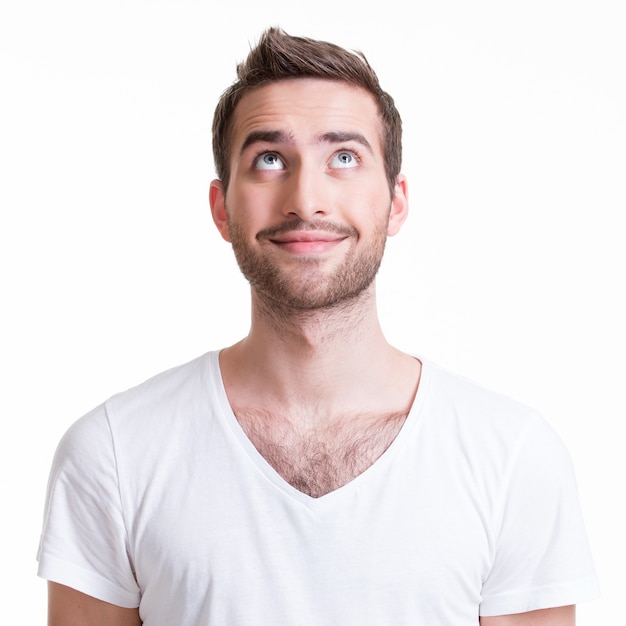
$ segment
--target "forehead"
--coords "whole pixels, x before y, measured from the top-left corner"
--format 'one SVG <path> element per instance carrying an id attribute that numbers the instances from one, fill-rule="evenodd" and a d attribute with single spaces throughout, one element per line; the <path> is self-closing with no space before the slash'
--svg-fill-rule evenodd
<path id="1" fill-rule="evenodd" d="M 294 137 L 296 141 L 307 142 L 325 132 L 357 132 L 365 136 L 371 144 L 380 150 L 382 125 L 376 102 L 373 96 L 363 88 L 343 82 L 311 78 L 298 78 L 279 81 L 258 87 L 246 94 L 237 105 L 233 118 L 233 154 L 237 154 L 247 136 L 252 132 L 263 130 L 281 130 Z"/>

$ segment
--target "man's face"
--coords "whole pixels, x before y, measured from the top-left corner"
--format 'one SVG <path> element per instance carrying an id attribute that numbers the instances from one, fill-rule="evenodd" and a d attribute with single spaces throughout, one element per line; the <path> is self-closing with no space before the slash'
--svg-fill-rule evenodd
<path id="1" fill-rule="evenodd" d="M 406 216 L 406 182 L 400 176 L 391 198 L 385 171 L 381 142 L 381 125 L 375 102 L 368 92 L 340 82 L 315 79 L 294 79 L 270 84 L 253 90 L 239 102 L 234 117 L 230 183 L 225 195 L 219 182 L 215 180 L 211 188 L 211 202 L 214 219 L 224 238 L 231 242 L 241 270 L 259 296 L 272 303 L 294 309 L 307 310 L 332 306 L 353 298 L 371 286 L 381 261 L 387 236 L 396 233 Z"/>

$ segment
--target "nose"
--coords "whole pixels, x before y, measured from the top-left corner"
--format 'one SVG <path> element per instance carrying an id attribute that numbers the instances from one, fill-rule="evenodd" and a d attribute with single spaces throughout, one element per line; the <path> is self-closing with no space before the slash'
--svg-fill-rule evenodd
<path id="1" fill-rule="evenodd" d="M 286 216 L 296 216 L 303 220 L 308 220 L 314 217 L 321 217 L 327 214 L 329 210 L 327 189 L 324 184 L 324 174 L 314 167 L 301 162 L 298 167 L 293 170 L 287 182 L 283 207 L 283 211 Z"/>

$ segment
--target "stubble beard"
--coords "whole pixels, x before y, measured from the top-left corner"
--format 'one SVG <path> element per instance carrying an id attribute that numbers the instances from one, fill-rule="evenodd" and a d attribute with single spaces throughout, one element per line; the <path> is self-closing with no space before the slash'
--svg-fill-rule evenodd
<path id="1" fill-rule="evenodd" d="M 274 256 L 263 253 L 264 244 L 255 249 L 250 246 L 240 225 L 229 218 L 229 234 L 234 253 L 241 271 L 268 309 L 285 314 L 313 312 L 351 304 L 371 286 L 381 265 L 387 237 L 387 219 L 376 228 L 372 241 L 358 249 L 353 245 L 339 266 L 333 270 L 324 269 L 324 260 L 313 256 L 294 257 L 291 263 L 282 263 Z M 273 235 L 298 230 L 312 230 L 321 229 L 343 235 L 357 244 L 359 236 L 357 231 L 350 227 L 340 227 L 324 222 L 312 222 L 297 221 L 260 232 L 256 240 L 271 246 L 268 239 Z"/>

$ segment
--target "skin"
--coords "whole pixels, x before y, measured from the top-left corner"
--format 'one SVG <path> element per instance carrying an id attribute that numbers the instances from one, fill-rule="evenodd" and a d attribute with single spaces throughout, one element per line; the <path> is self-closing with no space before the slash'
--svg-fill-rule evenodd
<path id="1" fill-rule="evenodd" d="M 359 90 L 346 88 L 337 93 L 334 84 L 324 81 L 293 80 L 255 90 L 238 107 L 234 129 L 230 187 L 225 196 L 220 181 L 214 181 L 210 189 L 214 219 L 223 237 L 232 244 L 240 265 L 246 254 L 254 259 L 243 271 L 252 284 L 254 294 L 269 307 L 291 315 L 297 308 L 317 309 L 317 317 L 327 317 L 327 305 L 344 298 L 351 292 L 333 288 L 333 284 L 349 273 L 354 256 L 364 266 L 369 259 L 377 269 L 388 234 L 395 234 L 406 217 L 406 185 L 403 177 L 398 180 L 393 199 L 378 166 L 381 160 L 380 131 L 373 100 L 353 97 L 366 95 Z M 270 288 L 257 276 L 248 275 L 262 263 L 288 285 L 280 293 Z M 310 103 L 303 99 L 294 109 L 293 90 L 305 94 L 313 82 L 321 83 L 321 96 L 327 99 L 323 108 L 319 109 L 322 97 Z M 360 113 L 369 115 L 373 121 L 364 129 L 357 118 Z M 376 269 L 364 272 L 371 277 L 362 286 L 368 286 Z"/>
<path id="2" fill-rule="evenodd" d="M 480 626 L 574 626 L 576 621 L 575 616 L 575 605 L 569 605 L 566 606 L 539 610 L 510 615 L 487 617 L 480 618 Z"/>
<path id="3" fill-rule="evenodd" d="M 219 181 L 211 183 L 210 198 L 214 221 L 225 240 L 231 241 L 232 223 L 236 224 L 249 249 L 270 260 L 296 293 L 298 289 L 320 293 L 351 255 L 358 255 L 378 238 L 397 234 L 406 217 L 408 208 L 406 179 L 399 175 L 392 197 L 384 173 L 378 116 L 373 100 L 365 92 L 326 81 L 302 79 L 273 84 L 253 91 L 242 100 L 236 112 L 229 188 L 225 193 Z M 280 299 L 252 287 L 251 330 L 246 338 L 221 353 L 222 374 L 233 406 L 258 406 L 270 414 L 277 411 L 289 414 L 296 427 L 320 426 L 320 420 L 368 408 L 374 411 L 403 410 L 410 406 L 419 374 L 420 363 L 387 344 L 377 319 L 374 282 L 354 298 L 334 302 L 331 306 L 305 309 L 291 305 L 287 297 Z M 292 222 L 331 224 L 355 233 L 335 243 L 330 232 L 327 244 L 295 244 L 290 247 L 258 237 L 259 233 Z M 284 170 L 258 171 L 254 164 L 259 151 L 279 154 L 286 166 Z M 335 131 L 362 134 L 370 148 L 354 141 L 336 143 L 318 140 L 320 136 Z M 279 130 L 287 140 L 256 142 L 242 150 L 249 136 L 264 130 Z M 361 159 L 355 168 L 332 168 L 337 153 L 358 151 Z"/>
<path id="4" fill-rule="evenodd" d="M 315 436 L 321 443 L 337 434 L 340 421 L 368 414 L 368 424 L 376 431 L 376 415 L 407 414 L 414 397 L 421 369 L 419 361 L 395 349 L 385 340 L 376 311 L 375 281 L 366 276 L 381 258 L 386 238 L 398 233 L 408 213 L 408 191 L 405 176 L 398 175 L 393 191 L 389 189 L 384 169 L 379 118 L 373 98 L 364 91 L 341 83 L 312 79 L 297 79 L 271 84 L 252 91 L 243 98 L 235 111 L 230 185 L 225 191 L 220 181 L 212 181 L 209 196 L 213 219 L 224 240 L 232 243 L 244 272 L 251 275 L 251 327 L 246 338 L 221 352 L 220 364 L 227 394 L 240 422 L 254 443 L 255 434 L 247 421 L 250 412 L 270 417 L 259 427 L 270 440 L 278 424 L 286 424 L 299 439 Z M 135 626 L 140 623 L 138 611 L 116 607 L 51 582 L 49 626 Z M 476 619 L 483 626 L 574 626 L 574 606 Z M 372 450 L 391 435 L 398 422 L 380 419 L 378 430 L 387 436 L 372 437 Z M 350 478 L 342 475 L 321 486 L 320 496 Z M 352 274 L 347 284 L 337 284 L 337 274 Z M 257 275 L 258 264 L 268 270 Z"/>
<path id="5" fill-rule="evenodd" d="M 48 626 L 139 626 L 143 623 L 140 618 L 138 609 L 132 609 L 124 608 L 102 601 L 60 584 L 48 582 Z"/>

